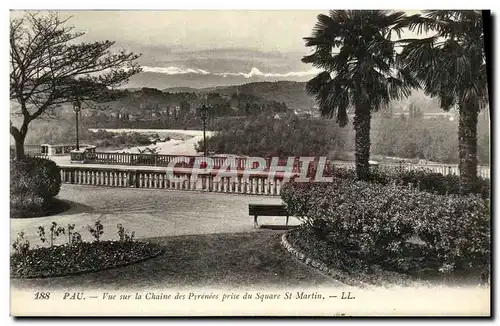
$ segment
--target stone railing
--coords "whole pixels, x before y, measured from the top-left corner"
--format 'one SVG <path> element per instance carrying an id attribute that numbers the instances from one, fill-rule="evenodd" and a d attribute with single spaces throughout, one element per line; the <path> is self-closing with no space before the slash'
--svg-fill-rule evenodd
<path id="1" fill-rule="evenodd" d="M 185 155 L 184 156 L 176 155 L 150 154 L 120 153 L 106 152 L 94 152 L 87 151 L 84 155 L 84 160 L 79 161 L 89 164 L 117 165 L 138 166 L 145 166 L 168 167 L 173 162 L 179 162 L 180 158 L 189 158 L 189 162 L 185 166 L 193 168 L 195 160 L 202 157 Z M 424 169 L 445 175 L 453 174 L 459 175 L 458 164 L 439 164 L 383 163 L 370 161 L 370 166 L 386 171 L 403 170 L 407 171 Z M 256 168 L 256 162 L 250 167 L 251 162 L 245 157 L 234 157 L 234 161 L 238 170 L 242 170 L 246 168 Z M 325 173 L 335 167 L 356 168 L 353 162 L 337 163 L 331 164 L 328 160 L 325 167 Z M 213 163 L 213 169 L 217 169 L 226 164 L 227 157 L 221 156 L 210 156 Z M 490 177 L 490 166 L 478 166 L 478 176 L 489 179 Z M 293 172 L 298 173 L 302 170 L 302 163 L 296 158 L 293 167 Z M 271 158 L 264 158 L 266 164 L 264 171 L 268 171 L 271 163 Z M 283 166 L 287 164 L 287 159 L 280 159 L 278 165 Z"/>
<path id="2" fill-rule="evenodd" d="M 71 155 L 71 152 L 75 150 L 76 146 L 75 145 L 61 144 L 42 144 L 40 145 L 41 149 L 41 152 L 47 155 L 48 156 L 60 156 Z M 84 150 L 94 152 L 96 147 L 91 145 L 80 145 L 80 150 Z"/>
<path id="3" fill-rule="evenodd" d="M 279 196 L 283 185 L 288 180 L 284 180 L 283 173 L 270 177 L 267 173 L 250 175 L 245 175 L 242 173 L 236 175 L 212 172 L 203 172 L 203 170 L 197 170 L 198 173 L 194 174 L 192 169 L 181 169 L 172 173 L 165 171 L 151 170 L 131 169 L 102 168 L 75 166 L 61 166 L 61 178 L 63 183 L 84 185 L 129 188 L 170 189 L 245 194 Z M 291 180 L 295 174 L 289 174 Z"/>

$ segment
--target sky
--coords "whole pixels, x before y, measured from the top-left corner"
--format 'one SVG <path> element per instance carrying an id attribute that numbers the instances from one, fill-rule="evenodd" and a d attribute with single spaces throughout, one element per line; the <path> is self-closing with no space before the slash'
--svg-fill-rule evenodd
<path id="1" fill-rule="evenodd" d="M 319 13 L 329 14 L 327 10 L 232 11 L 226 10 L 182 10 L 158 10 L 154 11 L 60 11 L 60 15 L 64 17 L 72 16 L 68 24 L 74 26 L 75 30 L 86 34 L 79 39 L 83 41 L 111 40 L 116 42 L 116 47 L 143 54 L 138 61 L 143 67 L 143 72 L 131 79 L 128 87 L 153 87 L 161 89 L 171 87 L 193 87 L 197 88 L 248 83 L 248 82 L 286 80 L 305 81 L 313 77 L 318 71 L 310 65 L 301 63 L 301 58 L 312 50 L 304 46 L 303 37 L 310 36 Z"/>

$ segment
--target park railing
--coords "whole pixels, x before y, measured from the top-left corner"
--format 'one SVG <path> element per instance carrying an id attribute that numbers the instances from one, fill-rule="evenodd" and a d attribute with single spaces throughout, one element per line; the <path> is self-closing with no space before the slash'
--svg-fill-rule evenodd
<path id="1" fill-rule="evenodd" d="M 83 185 L 131 188 L 168 189 L 201 191 L 227 193 L 280 196 L 282 187 L 287 182 L 299 176 L 299 173 L 291 173 L 277 172 L 273 174 L 264 171 L 249 173 L 242 171 L 235 173 L 230 171 L 222 172 L 215 170 L 207 170 L 178 167 L 174 169 L 138 169 L 127 167 L 120 168 L 108 167 L 78 166 L 61 166 L 61 179 L 63 183 Z M 401 165 L 381 167 L 385 169 L 400 169 Z M 434 172 L 447 172 L 438 170 Z M 343 166 L 348 168 L 351 166 Z"/>
<path id="2" fill-rule="evenodd" d="M 47 157 L 47 152 L 39 145 L 35 145 L 25 144 L 24 147 L 24 152 L 25 156 L 32 157 L 40 157 L 44 158 Z M 15 148 L 14 146 L 10 146 L 10 157 L 13 158 L 15 157 Z"/>
<path id="3" fill-rule="evenodd" d="M 40 144 L 42 145 L 24 144 L 24 152 L 26 156 L 33 157 L 42 157 L 44 158 L 54 156 L 63 156 L 68 155 L 76 149 L 76 145 L 59 144 Z M 86 152 L 91 153 L 95 152 L 95 146 L 89 145 L 81 145 L 80 148 Z M 14 157 L 15 153 L 15 147 L 11 145 L 10 150 L 11 157 Z M 76 161 L 78 153 L 70 156 L 73 158 L 71 159 Z"/>
<path id="4" fill-rule="evenodd" d="M 83 185 L 129 188 L 170 189 L 214 192 L 229 193 L 262 195 L 279 196 L 283 185 L 286 181 L 281 174 L 271 177 L 267 174 L 257 175 L 245 175 L 241 173 L 237 175 L 225 175 L 222 173 L 210 172 L 194 174 L 190 171 L 177 171 L 172 174 L 164 171 L 141 169 L 119 169 L 115 168 L 77 167 L 61 166 L 61 179 L 63 183 Z"/>
<path id="5" fill-rule="evenodd" d="M 195 160 L 203 157 L 186 155 L 182 156 L 178 155 L 148 154 L 122 153 L 106 152 L 85 152 L 83 163 L 89 164 L 141 166 L 167 167 L 178 163 L 188 157 L 188 161 L 182 166 L 188 168 L 193 168 L 195 164 Z M 399 170 L 408 171 L 425 169 L 445 175 L 459 175 L 458 165 L 454 164 L 423 164 L 401 163 L 389 163 L 391 164 L 379 163 L 378 168 L 389 172 Z M 213 169 L 218 169 L 226 165 L 228 159 L 234 160 L 238 171 L 250 168 L 256 169 L 258 164 L 249 160 L 245 157 L 234 157 L 230 158 L 221 156 L 211 156 L 213 164 Z M 332 163 L 327 160 L 325 168 L 326 173 L 334 167 L 341 167 L 354 169 L 354 163 L 349 162 L 343 163 Z M 490 166 L 478 166 L 478 176 L 489 179 L 490 177 Z M 293 168 L 292 172 L 299 173 L 302 169 L 302 165 L 298 157 L 296 157 L 293 164 Z M 269 171 L 272 159 L 270 158 L 264 158 L 265 162 L 265 167 L 262 171 Z M 285 158 L 278 161 L 278 166 L 285 166 L 288 160 Z M 82 161 L 76 157 L 77 153 L 71 153 L 71 161 Z"/>
<path id="6" fill-rule="evenodd" d="M 84 163 L 89 164 L 116 165 L 140 166 L 168 167 L 181 162 L 185 162 L 185 167 L 193 168 L 197 158 L 204 158 L 200 156 L 184 155 L 143 154 L 131 153 L 97 152 L 86 152 L 84 155 Z M 238 170 L 253 168 L 257 168 L 258 163 L 250 161 L 245 157 L 241 157 L 229 158 L 221 156 L 209 156 L 213 163 L 213 169 L 219 169 L 228 163 L 227 160 L 233 160 Z M 265 171 L 269 170 L 272 158 L 264 158 L 266 165 L 264 169 Z M 294 162 L 294 172 L 298 172 L 300 165 L 299 157 Z M 282 159 L 278 161 L 278 165 L 283 166 L 287 164 L 287 159 Z M 80 161 L 73 152 L 71 154 L 71 161 Z M 185 161 L 187 157 L 187 163 Z"/>
<path id="7" fill-rule="evenodd" d="M 450 164 L 423 164 L 401 163 L 381 163 L 376 167 L 379 169 L 386 172 L 405 171 L 416 171 L 421 170 L 430 171 L 435 173 L 439 173 L 445 175 L 459 175 L 459 169 L 457 164 L 452 165 Z M 490 179 L 490 166 L 477 166 L 477 175 L 485 179 Z M 334 167 L 341 167 L 349 169 L 355 169 L 354 163 L 336 163 Z"/>

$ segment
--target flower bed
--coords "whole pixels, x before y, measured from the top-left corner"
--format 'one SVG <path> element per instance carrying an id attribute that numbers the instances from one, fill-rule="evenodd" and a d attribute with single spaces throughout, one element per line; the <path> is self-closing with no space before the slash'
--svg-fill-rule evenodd
<path id="1" fill-rule="evenodd" d="M 14 254 L 11 257 L 11 276 L 17 278 L 40 278 L 61 276 L 101 271 L 102 270 L 123 266 L 144 260 L 158 255 L 162 251 L 156 246 L 147 242 L 139 242 L 101 241 L 99 242 L 83 242 L 77 245 L 64 245 L 48 247 L 42 247 L 29 250 L 26 255 Z"/>
<path id="2" fill-rule="evenodd" d="M 24 239 L 24 232 L 20 233 L 13 245 L 14 252 L 10 256 L 11 263 L 10 267 L 11 277 L 18 278 L 42 278 L 94 272 L 127 265 L 157 256 L 161 253 L 161 249 L 156 245 L 148 242 L 134 240 L 134 233 L 127 233 L 122 225 L 118 224 L 119 241 L 100 241 L 100 237 L 103 233 L 103 227 L 99 220 L 92 226 L 88 226 L 89 231 L 96 240 L 91 242 L 83 242 L 79 233 L 74 231 L 74 225 L 70 225 L 66 228 L 60 227 L 53 221 L 47 235 L 44 227 L 40 226 L 37 231 L 41 241 L 49 245 L 45 247 L 30 248 L 30 242 Z M 61 235 L 67 236 L 67 243 L 60 245 L 52 244 Z"/>

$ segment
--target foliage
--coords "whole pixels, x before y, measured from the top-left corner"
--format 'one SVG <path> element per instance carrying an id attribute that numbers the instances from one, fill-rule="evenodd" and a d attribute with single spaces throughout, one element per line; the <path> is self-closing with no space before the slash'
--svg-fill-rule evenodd
<path id="1" fill-rule="evenodd" d="M 490 200 L 483 201 L 474 196 L 467 196 L 451 195 L 445 200 L 438 200 L 434 205 L 439 206 L 434 209 L 428 209 L 414 230 L 426 244 L 426 248 L 432 256 L 437 258 L 441 263 L 440 272 L 446 273 L 456 269 L 464 270 L 481 267 L 488 266 L 491 252 L 490 243 L 491 217 Z"/>
<path id="2" fill-rule="evenodd" d="M 75 237 L 75 233 L 74 228 L 75 230 L 75 224 L 68 224 L 67 229 L 68 242 L 66 243 L 72 244 Z"/>
<path id="3" fill-rule="evenodd" d="M 14 254 L 22 258 L 26 257 L 30 249 L 30 244 L 28 240 L 24 238 L 24 232 L 20 232 L 17 238 L 12 245 L 14 252 Z"/>
<path id="4" fill-rule="evenodd" d="M 98 243 L 99 242 L 101 235 L 102 237 L 103 231 L 103 226 L 100 221 L 101 220 L 96 220 L 93 227 L 89 225 L 88 228 L 89 231 Z"/>
<path id="5" fill-rule="evenodd" d="M 399 172 L 389 176 L 389 177 L 393 179 L 398 183 L 405 185 L 411 184 L 417 187 L 419 190 L 444 195 L 461 194 L 459 177 L 455 175 L 444 175 L 423 169 L 421 170 Z M 476 194 L 485 199 L 490 198 L 490 189 L 491 181 L 488 179 L 478 178 L 474 184 L 469 190 L 469 194 Z"/>
<path id="6" fill-rule="evenodd" d="M 391 39 L 393 33 L 400 36 L 405 13 L 382 10 L 331 10 L 329 15 L 320 14 L 311 36 L 305 38 L 306 46 L 314 48 L 314 53 L 306 56 L 301 60 L 305 63 L 311 63 L 314 67 L 323 70 L 306 84 L 306 89 L 309 94 L 314 95 L 322 116 L 335 117 L 341 127 L 347 125 L 349 107 L 354 107 L 354 127 L 356 131 L 356 170 L 360 179 L 365 179 L 369 172 L 370 136 L 370 126 L 371 112 L 389 104 L 392 99 L 410 95 L 411 88 L 419 85 L 407 69 L 397 65 L 395 47 L 397 42 Z"/>
<path id="7" fill-rule="evenodd" d="M 27 158 L 21 161 L 11 161 L 10 170 L 11 184 L 10 186 L 11 194 L 19 194 L 32 193 L 39 196 L 45 200 L 49 200 L 58 194 L 60 190 L 61 182 L 60 170 L 56 163 L 50 160 L 41 158 Z"/>
<path id="8" fill-rule="evenodd" d="M 418 14 L 407 18 L 405 23 L 410 30 L 428 34 L 427 37 L 402 41 L 405 45 L 399 56 L 400 62 L 408 69 L 413 72 L 427 94 L 439 98 L 441 108 L 446 111 L 458 106 L 459 114 L 459 127 L 458 132 L 460 184 L 463 193 L 467 193 L 477 179 L 477 125 L 479 111 L 487 106 L 489 102 L 488 85 L 488 78 L 485 55 L 483 16 L 481 10 L 426 10 L 423 15 Z"/>
<path id="9" fill-rule="evenodd" d="M 416 170 L 404 170 L 402 166 L 391 169 L 384 169 L 380 167 L 372 169 L 368 177 L 369 182 L 383 185 L 394 184 L 413 187 L 421 191 L 443 195 L 461 194 L 459 181 L 459 177 L 451 174 L 445 175 L 423 168 Z M 469 194 L 476 194 L 485 199 L 490 198 L 490 194 L 491 180 L 483 178 L 477 178 L 477 180 L 470 189 Z M 351 169 L 341 168 L 335 167 L 324 174 L 334 178 L 334 182 L 345 180 L 356 180 L 356 173 Z"/>
<path id="10" fill-rule="evenodd" d="M 150 145 L 156 139 L 160 138 L 158 134 L 144 134 L 136 132 L 129 132 L 115 133 L 100 129 L 94 132 L 88 130 L 89 124 L 81 122 L 79 129 L 79 139 L 81 144 L 86 144 L 93 145 L 100 149 L 105 148 L 127 148 L 137 146 L 141 146 Z M 65 120 L 53 121 L 41 121 L 36 121 L 31 124 L 31 129 L 26 139 L 26 143 L 31 144 L 74 144 L 76 140 L 75 122 Z"/>
<path id="11" fill-rule="evenodd" d="M 56 222 L 52 222 L 50 229 L 50 246 L 52 246 L 54 242 L 61 234 L 64 235 L 65 233 L 65 228 L 63 227 L 58 227 Z"/>
<path id="12" fill-rule="evenodd" d="M 75 41 L 85 33 L 73 32 L 73 28 L 66 24 L 69 19 L 62 19 L 56 12 L 40 13 L 26 12 L 21 18 L 10 18 L 10 99 L 19 103 L 18 111 L 14 112 L 22 117 L 22 123 L 19 127 L 10 122 L 10 132 L 16 142 L 16 159 L 24 158 L 23 146 L 30 122 L 45 114 L 50 114 L 53 109 L 62 104 L 75 102 L 84 103 L 100 102 L 111 99 L 116 94 L 107 87 L 118 86 L 142 70 L 138 64 L 134 62 L 139 56 L 133 53 L 127 53 L 124 49 L 117 53 L 111 53 L 114 42 L 108 41 L 90 43 L 86 42 L 79 43 Z"/>
<path id="13" fill-rule="evenodd" d="M 54 197 L 59 193 L 61 185 L 60 169 L 53 161 L 41 158 L 26 158 L 19 161 L 11 160 L 10 169 L 10 195 L 11 217 L 22 217 L 41 216 L 52 211 L 64 210 L 62 203 L 56 201 Z"/>
<path id="14" fill-rule="evenodd" d="M 100 129 L 96 132 L 88 132 L 86 137 L 82 139 L 88 143 L 95 146 L 100 148 L 107 147 L 126 147 L 150 145 L 152 143 L 151 139 L 157 139 L 159 138 L 158 134 L 149 135 L 143 134 L 136 132 L 131 132 L 113 133 Z"/>
<path id="15" fill-rule="evenodd" d="M 217 153 L 229 153 L 239 155 L 259 156 L 263 157 L 276 156 L 282 157 L 291 156 L 324 156 L 335 157 L 342 154 L 346 140 L 346 131 L 334 126 L 331 121 L 312 118 L 300 118 L 294 115 L 284 116 L 279 119 L 263 115 L 241 119 L 234 119 L 220 124 L 215 135 L 207 139 L 208 150 Z M 203 151 L 203 140 L 196 145 L 197 151 Z"/>
<path id="16" fill-rule="evenodd" d="M 426 93 L 440 99 L 440 105 L 444 110 L 448 110 L 457 104 L 463 109 L 472 109 L 463 107 L 464 101 L 468 99 L 479 101 L 481 105 L 485 105 L 488 99 L 486 66 L 484 48 L 484 39 L 482 14 L 480 10 L 426 10 L 423 15 L 419 14 L 406 18 L 405 24 L 411 30 L 421 34 L 425 32 L 430 36 L 423 38 L 405 40 L 401 41 L 406 44 L 400 56 L 402 63 L 409 69 L 414 72 L 416 76 L 421 82 Z"/>
<path id="17" fill-rule="evenodd" d="M 10 218 L 23 217 L 44 216 L 46 213 L 46 204 L 44 199 L 38 195 L 31 193 L 27 193 L 19 194 L 11 193 L 10 198 Z"/>
<path id="18" fill-rule="evenodd" d="M 119 238 L 121 242 L 127 242 L 134 241 L 135 235 L 135 231 L 133 231 L 130 233 L 127 231 L 125 229 L 121 223 L 120 222 L 117 226 Z"/>
<path id="19" fill-rule="evenodd" d="M 91 233 L 97 241 L 91 242 L 83 242 L 79 233 L 74 231 L 74 224 L 69 224 L 67 230 L 67 243 L 60 245 L 54 245 L 54 241 L 59 235 L 64 234 L 65 229 L 57 226 L 57 222 L 52 222 L 50 230 L 50 239 L 49 246 L 45 247 L 30 248 L 30 243 L 24 237 L 24 232 L 19 233 L 18 237 L 13 244 L 13 252 L 11 256 L 11 275 L 15 277 L 27 278 L 36 277 L 51 277 L 98 271 L 125 265 L 151 257 L 160 253 L 160 249 L 156 246 L 147 242 L 142 242 L 134 240 L 134 232 L 130 233 L 126 232 L 120 223 L 119 230 L 120 241 L 98 241 L 103 229 L 99 221 L 95 222 L 95 227 Z M 44 244 L 47 240 L 44 227 L 40 226 L 37 230 L 40 239 Z"/>
<path id="20" fill-rule="evenodd" d="M 415 158 L 444 163 L 458 163 L 458 142 L 457 133 L 458 127 L 457 123 L 444 118 L 422 119 L 392 118 L 388 119 L 380 118 L 373 121 L 372 128 L 373 132 L 372 137 L 372 153 L 377 154 L 411 159 Z"/>
<path id="21" fill-rule="evenodd" d="M 474 269 L 484 269 L 489 263 L 490 245 L 489 225 L 490 221 L 489 200 L 484 200 L 474 195 L 465 196 L 453 195 L 443 196 L 393 184 L 383 185 L 359 181 L 335 179 L 335 182 L 326 184 L 298 183 L 288 183 L 282 191 L 282 198 L 289 212 L 304 221 L 305 226 L 314 232 L 315 236 L 327 245 L 332 251 L 347 250 L 352 256 L 353 261 L 358 262 L 357 268 L 365 268 L 371 264 L 382 265 L 389 269 L 409 273 L 413 270 L 431 269 L 436 273 L 456 268 L 461 270 Z M 425 242 L 413 250 L 409 240 L 416 235 Z"/>
<path id="22" fill-rule="evenodd" d="M 29 250 L 24 256 L 15 253 L 11 255 L 11 275 L 14 277 L 29 278 L 51 277 L 75 274 L 94 272 L 126 265 L 138 261 L 157 255 L 160 251 L 156 246 L 146 242 L 129 242 L 107 241 L 102 241 L 98 242 L 82 242 L 71 245 L 64 245 L 49 247 L 42 247 Z"/>

